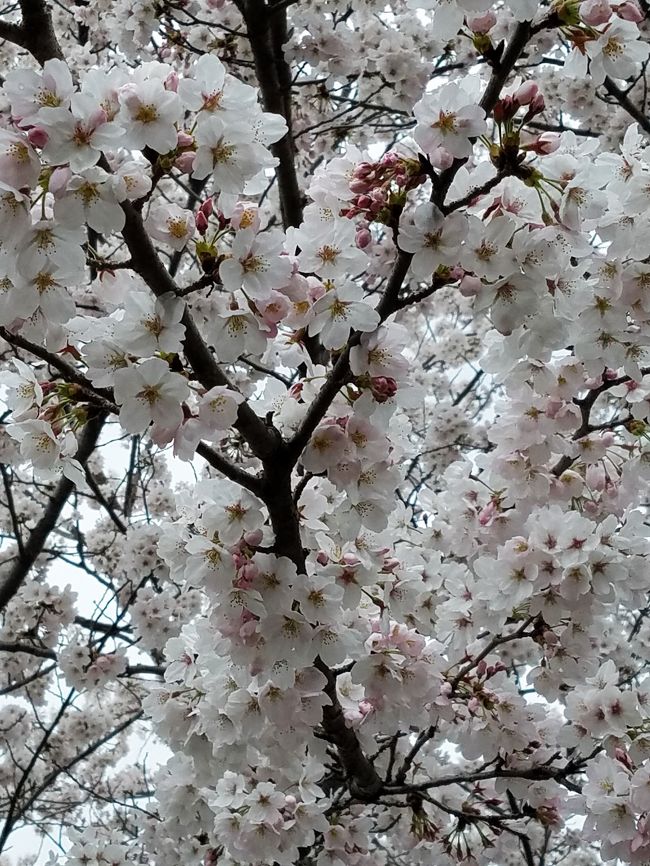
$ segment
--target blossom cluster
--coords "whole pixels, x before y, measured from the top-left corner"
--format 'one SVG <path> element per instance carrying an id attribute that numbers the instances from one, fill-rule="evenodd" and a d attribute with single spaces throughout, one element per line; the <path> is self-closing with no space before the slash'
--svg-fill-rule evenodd
<path id="1" fill-rule="evenodd" d="M 373 864 L 645 863 L 650 857 L 650 762 L 647 486 L 650 475 L 650 269 L 646 239 L 650 218 L 650 148 L 643 90 L 650 47 L 642 6 L 633 1 L 401 0 L 389 9 L 366 3 L 259 4 L 208 0 L 171 4 L 98 2 L 69 13 L 83 38 L 53 9 L 46 57 L 29 35 L 27 17 L 8 26 L 0 104 L 0 336 L 3 342 L 1 467 L 0 666 L 6 703 L 0 710 L 2 847 L 19 821 L 61 824 L 67 863 L 233 866 L 369 866 Z M 155 771 L 131 751 L 140 718 L 168 750 Z M 38 69 L 11 47 L 12 40 L 40 61 Z"/>

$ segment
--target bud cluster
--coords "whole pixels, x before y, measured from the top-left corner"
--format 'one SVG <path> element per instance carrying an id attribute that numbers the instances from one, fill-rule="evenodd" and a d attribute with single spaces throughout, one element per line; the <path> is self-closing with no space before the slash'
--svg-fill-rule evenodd
<path id="1" fill-rule="evenodd" d="M 367 224 L 372 221 L 388 224 L 391 220 L 393 206 L 403 204 L 408 191 L 413 189 L 425 182 L 426 178 L 419 161 L 405 157 L 391 150 L 376 163 L 362 162 L 356 167 L 349 185 L 354 197 L 349 208 L 345 209 L 341 214 L 350 218 L 363 215 L 366 221 L 358 224 L 357 243 L 359 247 L 364 248 L 370 243 L 371 239 Z"/>

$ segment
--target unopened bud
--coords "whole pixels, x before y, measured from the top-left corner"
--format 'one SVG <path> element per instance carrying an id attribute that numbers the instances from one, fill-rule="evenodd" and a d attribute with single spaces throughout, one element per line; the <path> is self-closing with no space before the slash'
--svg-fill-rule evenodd
<path id="1" fill-rule="evenodd" d="M 643 21 L 645 17 L 643 12 L 638 3 L 633 0 L 627 0 L 629 1 L 618 5 L 616 9 L 617 15 L 622 19 L 636 23 L 639 23 Z"/>
<path id="2" fill-rule="evenodd" d="M 193 136 L 188 133 L 184 131 L 180 131 L 177 135 L 177 148 L 187 148 L 193 146 L 194 142 Z"/>
<path id="3" fill-rule="evenodd" d="M 459 286 L 459 290 L 462 295 L 469 298 L 477 296 L 482 289 L 482 283 L 480 279 L 471 275 L 465 275 L 461 281 Z"/>
<path id="4" fill-rule="evenodd" d="M 165 80 L 164 85 L 165 89 L 169 91 L 177 92 L 179 83 L 179 77 L 177 71 L 171 71 Z"/>
<path id="5" fill-rule="evenodd" d="M 186 152 L 179 155 L 174 162 L 174 166 L 179 169 L 180 172 L 184 174 L 188 174 L 192 171 L 195 159 L 195 153 L 191 152 Z"/>
<path id="6" fill-rule="evenodd" d="M 208 228 L 208 220 L 204 213 L 200 209 L 196 216 L 195 222 L 196 228 L 200 235 L 205 235 Z"/>
<path id="7" fill-rule="evenodd" d="M 380 376 L 371 378 L 370 388 L 374 398 L 377 402 L 382 403 L 390 399 L 394 396 L 398 389 L 396 381 L 391 377 Z"/>
<path id="8" fill-rule="evenodd" d="M 521 85 L 513 95 L 520 105 L 528 105 L 539 92 L 539 87 L 535 82 L 529 81 Z"/>
<path id="9" fill-rule="evenodd" d="M 48 189 L 55 197 L 64 192 L 68 183 L 72 176 L 72 173 L 69 167 L 65 166 L 55 168 L 51 173 L 48 184 Z"/>
<path id="10" fill-rule="evenodd" d="M 582 21 L 590 26 L 597 26 L 606 23 L 610 20 L 612 13 L 612 9 L 609 3 L 604 0 L 587 0 L 580 5 L 580 17 Z"/>
<path id="11" fill-rule="evenodd" d="M 483 13 L 467 17 L 466 21 L 469 28 L 473 33 L 484 34 L 488 33 L 497 22 L 497 16 L 491 9 Z"/>
<path id="12" fill-rule="evenodd" d="M 260 529 L 256 529 L 248 532 L 244 534 L 244 540 L 247 545 L 251 547 L 255 547 L 259 546 L 263 538 L 263 531 Z"/>
<path id="13" fill-rule="evenodd" d="M 356 195 L 365 193 L 369 190 L 370 186 L 367 181 L 362 179 L 355 178 L 350 181 L 349 186 L 350 190 Z"/>
<path id="14" fill-rule="evenodd" d="M 372 241 L 372 235 L 368 229 L 360 229 L 356 234 L 355 240 L 356 244 L 359 249 L 365 249 Z"/>
<path id="15" fill-rule="evenodd" d="M 547 155 L 557 151 L 561 142 L 561 138 L 559 134 L 555 132 L 545 132 L 540 135 L 534 144 L 527 148 L 541 155 Z"/>
<path id="16" fill-rule="evenodd" d="M 30 129 L 27 136 L 29 141 L 32 146 L 41 148 L 45 146 L 49 139 L 48 134 L 44 128 L 36 126 Z"/>
<path id="17" fill-rule="evenodd" d="M 353 172 L 353 177 L 359 179 L 365 178 L 374 171 L 374 167 L 371 163 L 363 162 L 356 166 Z"/>

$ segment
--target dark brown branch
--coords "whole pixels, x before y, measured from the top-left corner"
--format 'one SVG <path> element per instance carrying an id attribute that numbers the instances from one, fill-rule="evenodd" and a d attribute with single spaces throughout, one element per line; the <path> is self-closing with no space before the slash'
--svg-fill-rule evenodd
<path id="1" fill-rule="evenodd" d="M 204 459 L 211 466 L 216 469 L 223 475 L 243 487 L 258 495 L 262 492 L 263 485 L 261 480 L 232 463 L 217 451 L 204 442 L 199 442 L 195 452 Z"/>
<path id="2" fill-rule="evenodd" d="M 14 334 L 0 325 L 0 337 L 13 346 L 24 350 L 46 362 L 50 366 L 59 371 L 67 382 L 77 385 L 84 396 L 95 404 L 110 412 L 118 411 L 111 394 L 108 390 L 95 388 L 90 381 L 83 376 L 78 370 L 61 357 L 30 341 L 19 334 Z"/>
<path id="3" fill-rule="evenodd" d="M 65 505 L 74 488 L 74 482 L 63 476 L 58 483 L 42 516 L 24 543 L 23 553 L 18 555 L 8 575 L 0 585 L 0 611 L 4 610 L 7 605 L 19 590 L 41 552 L 49 535 L 55 528 Z M 84 466 L 97 445 L 106 419 L 106 413 L 100 413 L 88 420 L 80 436 L 76 459 Z"/>
<path id="4" fill-rule="evenodd" d="M 278 160 L 276 172 L 284 228 L 299 226 L 302 221 L 303 207 L 303 196 L 300 190 L 295 165 L 295 151 L 292 132 L 291 103 L 291 71 L 284 58 L 283 46 L 288 41 L 286 11 L 273 4 L 269 6 L 258 0 L 238 0 L 237 4 L 244 18 L 255 64 L 255 68 L 265 110 L 282 116 L 287 124 L 288 132 L 282 139 L 271 146 L 272 153 Z"/>
<path id="5" fill-rule="evenodd" d="M 21 680 L 13 682 L 10 685 L 0 689 L 0 696 L 4 696 L 11 693 L 26 687 L 37 680 L 48 675 L 56 670 L 56 663 L 48 666 L 39 668 L 38 670 Z"/>
<path id="6" fill-rule="evenodd" d="M 65 765 L 55 767 L 34 790 L 24 804 L 18 809 L 17 798 L 20 792 L 16 791 L 12 802 L 12 806 L 0 839 L 0 851 L 2 850 L 17 820 L 27 813 L 39 798 L 54 782 L 61 773 L 66 773 L 77 764 L 89 757 L 101 747 L 125 730 L 142 717 L 143 711 L 141 710 L 127 718 L 102 737 L 96 740 L 78 754 Z M 43 747 L 36 751 L 33 759 L 21 780 L 23 784 L 31 771 L 36 760 L 69 704 L 70 700 L 66 700 L 57 716 L 43 738 Z"/>
<path id="7" fill-rule="evenodd" d="M 18 549 L 19 557 L 23 558 L 25 553 L 21 529 L 16 511 L 7 468 L 4 464 L 0 463 L 0 471 L 2 475 L 7 501 L 7 505 L 9 512 L 15 539 Z"/>
<path id="8" fill-rule="evenodd" d="M 48 5 L 42 0 L 20 0 L 22 19 L 21 23 L 0 22 L 0 39 L 11 42 L 31 53 L 41 66 L 48 60 L 54 58 L 63 59 L 63 55 L 54 30 Z"/>
<path id="9" fill-rule="evenodd" d="M 615 98 L 617 102 L 640 126 L 646 133 L 650 134 L 650 118 L 642 112 L 620 88 L 616 85 L 612 79 L 605 77 L 604 86 L 607 92 Z"/>
<path id="10" fill-rule="evenodd" d="M 123 235 L 133 261 L 133 268 L 145 281 L 154 294 L 159 297 L 169 293 L 178 295 L 178 287 L 162 263 L 144 227 L 141 216 L 129 202 L 122 203 L 126 219 Z M 185 327 L 184 352 L 195 376 L 206 389 L 222 385 L 235 389 L 219 366 L 213 354 L 201 335 L 187 307 L 181 321 Z M 263 460 L 272 456 L 279 440 L 279 434 L 275 433 L 255 413 L 247 402 L 239 404 L 237 427 L 255 455 Z"/>

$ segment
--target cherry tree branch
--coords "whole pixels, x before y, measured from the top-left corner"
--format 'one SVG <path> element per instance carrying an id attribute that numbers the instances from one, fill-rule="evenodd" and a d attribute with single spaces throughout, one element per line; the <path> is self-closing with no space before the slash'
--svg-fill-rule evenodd
<path id="1" fill-rule="evenodd" d="M 63 54 L 55 33 L 48 4 L 42 0 L 20 0 L 20 5 L 22 20 L 20 24 L 5 22 L 0 22 L 0 39 L 11 42 L 31 53 L 41 66 L 48 60 L 54 58 L 63 59 Z"/>
<path id="2" fill-rule="evenodd" d="M 9 573 L 0 584 L 0 611 L 4 610 L 19 590 L 44 547 L 49 535 L 55 528 L 65 505 L 75 487 L 74 482 L 63 476 L 58 483 L 41 518 L 23 544 L 22 555 L 19 549 L 14 563 Z M 100 412 L 89 418 L 80 436 L 76 458 L 83 467 L 97 446 L 107 416 L 105 412 Z"/>
<path id="3" fill-rule="evenodd" d="M 129 202 L 124 202 L 122 206 L 125 213 L 126 222 L 122 233 L 132 258 L 133 268 L 144 280 L 157 298 L 169 294 L 177 296 L 179 289 L 160 259 L 144 227 L 141 216 Z M 196 378 L 207 389 L 220 385 L 236 390 L 219 365 L 202 336 L 190 312 L 186 307 L 181 321 L 185 328 L 184 348 L 185 354 Z M 237 427 L 256 456 L 262 460 L 272 457 L 280 437 L 279 433 L 272 430 L 253 410 L 245 400 L 239 405 Z"/>
<path id="4" fill-rule="evenodd" d="M 61 373 L 66 382 L 77 385 L 81 393 L 95 404 L 108 412 L 118 411 L 110 390 L 97 388 L 72 365 L 56 354 L 30 341 L 19 334 L 14 334 L 5 327 L 0 326 L 0 337 L 14 347 L 22 349 L 39 358 Z"/>
<path id="5" fill-rule="evenodd" d="M 302 423 L 288 446 L 289 458 L 295 463 L 340 389 L 350 379 L 349 358 L 350 349 L 359 342 L 361 334 L 354 333 L 339 357 L 331 373 L 312 403 Z M 530 21 L 518 24 L 500 62 L 493 72 L 480 103 L 487 115 L 493 110 L 499 98 L 500 92 L 522 53 L 531 35 Z M 377 309 L 382 322 L 399 309 L 421 299 L 417 293 L 410 299 L 400 300 L 400 295 L 413 257 L 411 253 L 399 250 Z M 432 199 L 439 208 L 444 208 L 444 200 L 458 170 L 466 163 L 467 159 L 456 159 L 452 165 L 434 179 Z M 446 208 L 444 213 L 450 213 L 454 209 L 469 203 L 463 198 Z M 484 192 L 490 191 L 497 182 L 494 178 L 487 182 Z M 478 188 L 470 193 L 470 201 L 482 192 Z"/>
<path id="6" fill-rule="evenodd" d="M 10 810 L 0 837 L 0 853 L 3 849 L 5 844 L 17 821 L 30 810 L 44 792 L 48 790 L 60 775 L 67 772 L 79 763 L 94 754 L 97 750 L 131 726 L 143 716 L 143 709 L 129 716 L 104 735 L 91 743 L 65 764 L 55 767 L 30 794 L 23 805 L 18 806 L 18 798 L 26 781 L 43 749 L 47 747 L 47 742 L 70 704 L 75 691 L 72 691 L 64 702 L 56 717 L 46 732 L 28 767 L 25 771 L 13 796 Z"/>
<path id="7" fill-rule="evenodd" d="M 237 5 L 245 20 L 248 37 L 253 55 L 257 77 L 265 110 L 282 116 L 287 123 L 288 131 L 282 139 L 271 146 L 271 151 L 278 161 L 276 172 L 284 228 L 297 226 L 302 222 L 303 206 L 303 195 L 299 186 L 295 164 L 295 150 L 292 131 L 291 104 L 291 74 L 289 66 L 284 58 L 283 47 L 288 40 L 286 10 L 273 3 L 268 5 L 260 0 L 237 0 Z"/>
<path id="8" fill-rule="evenodd" d="M 0 327 L 0 336 L 12 345 L 25 350 L 38 357 L 60 372 L 65 380 L 78 386 L 81 394 L 107 412 L 119 414 L 119 409 L 111 389 L 98 389 L 74 367 L 59 356 L 18 335 L 14 335 L 4 327 Z M 252 492 L 257 492 L 261 483 L 253 476 L 238 467 L 214 449 L 201 442 L 197 448 L 197 453 L 201 456 L 213 467 L 229 478 Z M 86 472 L 88 483 L 100 503 L 106 510 L 120 532 L 126 531 L 123 523 L 113 512 L 112 506 L 107 502 L 91 476 Z"/>
<path id="9" fill-rule="evenodd" d="M 604 86 L 607 92 L 615 98 L 617 102 L 639 125 L 646 133 L 650 134 L 650 118 L 641 111 L 632 101 L 627 94 L 620 89 L 610 77 L 605 77 Z"/>

